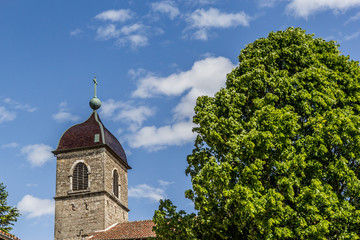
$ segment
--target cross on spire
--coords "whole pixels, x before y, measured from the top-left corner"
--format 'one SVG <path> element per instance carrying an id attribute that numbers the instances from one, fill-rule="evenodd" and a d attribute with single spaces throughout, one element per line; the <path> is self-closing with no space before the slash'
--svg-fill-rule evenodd
<path id="1" fill-rule="evenodd" d="M 94 85 L 94 97 L 96 97 L 96 91 L 98 83 L 96 79 L 96 75 L 93 79 Z"/>
<path id="2" fill-rule="evenodd" d="M 91 108 L 94 110 L 97 110 L 101 105 L 101 101 L 97 98 L 96 93 L 98 83 L 96 79 L 96 75 L 93 79 L 94 85 L 94 96 L 90 101 L 89 103 Z"/>

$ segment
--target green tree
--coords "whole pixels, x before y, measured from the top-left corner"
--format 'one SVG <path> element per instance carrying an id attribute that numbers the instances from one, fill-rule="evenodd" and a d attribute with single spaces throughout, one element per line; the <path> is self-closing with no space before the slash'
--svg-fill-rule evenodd
<path id="1" fill-rule="evenodd" d="M 15 207 L 7 206 L 7 200 L 8 194 L 3 183 L 0 183 L 0 230 L 5 231 L 3 232 L 8 232 L 12 230 L 12 225 L 17 221 L 17 217 L 19 217 L 19 212 Z"/>
<path id="2" fill-rule="evenodd" d="M 315 38 L 299 28 L 290 28 L 285 31 L 271 32 L 268 37 L 259 39 L 245 47 L 239 55 L 239 65 L 227 76 L 226 87 L 217 92 L 214 97 L 202 96 L 198 98 L 193 121 L 197 124 L 195 147 L 187 159 L 188 163 L 186 174 L 191 176 L 193 188 L 184 194 L 193 201 L 197 214 L 189 215 L 183 212 L 177 212 L 170 200 L 162 201 L 153 218 L 157 225 L 154 229 L 160 239 L 360 239 L 360 68 L 358 62 L 350 60 L 348 56 L 341 55 L 336 42 Z"/>

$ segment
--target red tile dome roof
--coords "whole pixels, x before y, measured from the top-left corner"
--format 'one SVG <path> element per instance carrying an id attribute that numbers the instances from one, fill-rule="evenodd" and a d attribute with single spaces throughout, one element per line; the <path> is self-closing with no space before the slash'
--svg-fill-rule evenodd
<path id="1" fill-rule="evenodd" d="M 128 165 L 126 155 L 124 150 L 120 143 L 112 133 L 107 129 L 105 127 L 101 121 L 96 111 L 93 111 L 92 115 L 84 122 L 73 126 L 68 129 L 62 136 L 59 142 L 58 147 L 54 152 L 56 154 L 62 152 L 66 152 L 72 150 L 93 147 L 102 146 L 106 146 L 110 148 L 123 162 L 128 169 L 132 168 Z"/>

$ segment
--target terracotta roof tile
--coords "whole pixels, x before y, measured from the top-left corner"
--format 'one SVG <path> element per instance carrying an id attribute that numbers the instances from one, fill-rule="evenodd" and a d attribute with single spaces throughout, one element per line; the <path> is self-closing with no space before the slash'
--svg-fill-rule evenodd
<path id="1" fill-rule="evenodd" d="M 20 239 L 11 234 L 5 232 L 1 230 L 0 231 L 0 239 L 9 240 L 20 240 Z"/>
<path id="2" fill-rule="evenodd" d="M 141 239 L 146 239 L 150 237 L 154 237 L 156 236 L 152 229 L 154 225 L 153 221 L 151 220 L 144 220 L 142 221 L 137 221 L 120 223 L 116 225 L 105 231 L 95 233 L 95 234 L 88 239 L 93 240 L 120 240 Z"/>

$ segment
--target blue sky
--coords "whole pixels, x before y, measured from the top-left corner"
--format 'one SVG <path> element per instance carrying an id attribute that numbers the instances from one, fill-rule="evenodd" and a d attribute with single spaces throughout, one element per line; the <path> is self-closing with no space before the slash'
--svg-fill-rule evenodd
<path id="1" fill-rule="evenodd" d="M 151 219 L 160 198 L 169 198 L 181 209 L 192 212 L 192 203 L 184 197 L 184 191 L 191 187 L 190 178 L 185 176 L 186 156 L 191 153 L 194 139 L 191 120 L 196 97 L 200 95 L 212 95 L 224 85 L 226 76 L 237 64 L 237 56 L 246 45 L 261 37 L 266 37 L 270 31 L 284 30 L 291 26 L 301 28 L 327 40 L 335 40 L 341 45 L 340 50 L 354 60 L 360 60 L 360 0 L 239 0 L 174 0 L 156 1 L 138 0 L 128 1 L 122 0 L 32 1 L 0 0 L 0 76 L 1 80 L 0 97 L 0 181 L 6 185 L 9 193 L 8 204 L 19 207 L 22 215 L 11 232 L 24 240 L 53 240 L 55 179 L 56 161 L 50 151 L 55 149 L 63 132 L 72 125 L 85 121 L 92 114 L 87 102 L 94 96 L 92 79 L 95 74 L 98 80 L 98 95 L 103 104 L 99 112 L 104 125 L 119 139 L 126 151 L 129 163 L 133 169 L 129 171 L 129 220 Z"/>

